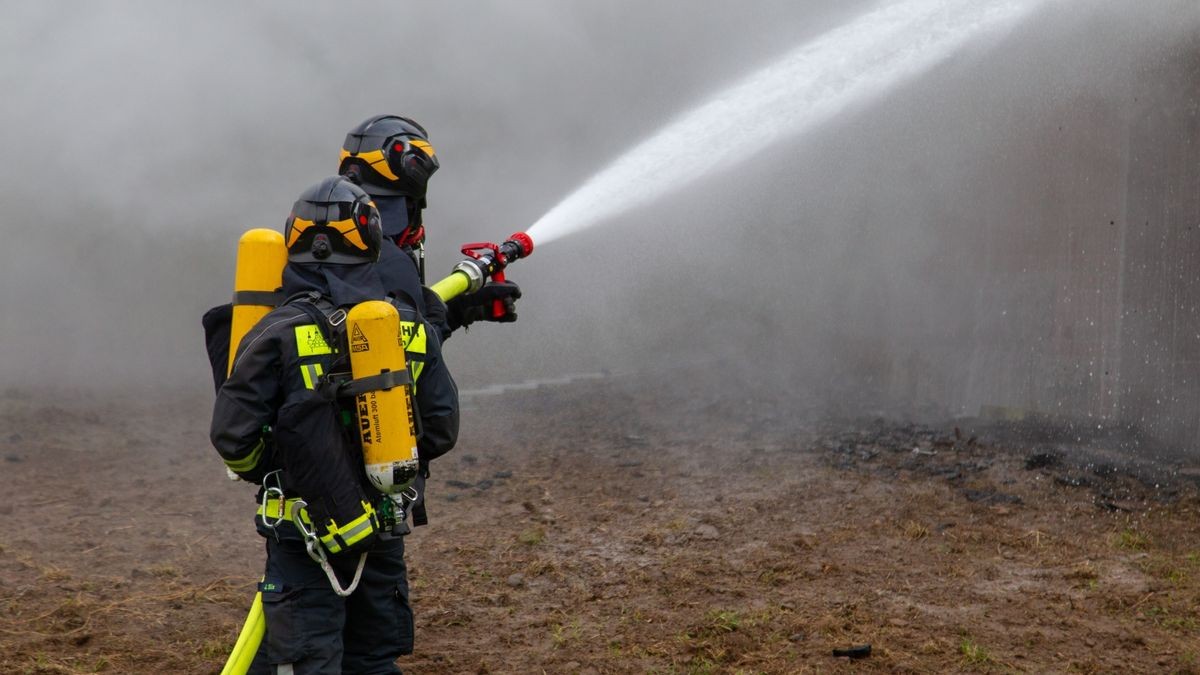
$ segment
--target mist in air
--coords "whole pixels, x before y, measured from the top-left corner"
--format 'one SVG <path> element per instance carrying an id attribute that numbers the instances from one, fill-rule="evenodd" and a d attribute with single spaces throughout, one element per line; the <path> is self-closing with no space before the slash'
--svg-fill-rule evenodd
<path id="1" fill-rule="evenodd" d="M 516 325 L 474 327 L 446 344 L 450 366 L 463 387 L 576 372 L 684 372 L 698 363 L 721 372 L 731 391 L 813 391 L 957 414 L 996 405 L 1129 421 L 1182 440 L 1195 433 L 1182 418 L 1200 393 L 1165 375 L 1186 359 L 1163 344 L 1183 344 L 1193 285 L 1184 266 L 1154 262 L 1192 245 L 1179 228 L 1200 225 L 1197 167 L 1177 148 L 1196 143 L 1199 8 L 1184 0 L 1133 7 L 1119 2 L 780 2 L 730 12 L 725 2 L 562 4 L 547 1 L 474 5 L 247 7 L 233 2 L 171 8 L 151 1 L 110 6 L 51 3 L 11 7 L 0 32 L 0 76 L 7 91 L 0 140 L 9 160 L 0 171 L 7 245 L 0 260 L 1 378 L 8 390 L 41 392 L 159 387 L 203 391 L 210 386 L 198 317 L 230 296 L 236 238 L 249 227 L 279 227 L 297 194 L 333 171 L 344 132 L 367 116 L 387 112 L 413 116 L 429 129 L 443 167 L 431 182 L 427 219 L 431 276 L 450 271 L 462 242 L 495 239 L 529 227 L 551 245 L 509 271 L 525 290 Z"/>

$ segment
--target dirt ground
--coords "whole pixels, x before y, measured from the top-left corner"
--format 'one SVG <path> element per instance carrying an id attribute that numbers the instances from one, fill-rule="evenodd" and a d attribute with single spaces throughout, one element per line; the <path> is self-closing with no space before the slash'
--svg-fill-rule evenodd
<path id="1" fill-rule="evenodd" d="M 925 426 L 876 418 L 862 410 L 836 416 L 795 396 L 731 393 L 710 382 L 680 389 L 664 378 L 614 379 L 467 398 L 461 446 L 434 466 L 429 525 L 409 539 L 418 651 L 399 663 L 410 673 L 1200 672 L 1200 455 L 1187 462 L 1126 462 L 1107 439 L 1033 438 L 959 421 Z M 52 399 L 15 388 L 0 396 L 0 517 L 0 673 L 217 673 L 235 639 L 261 568 L 262 545 L 250 522 L 253 488 L 229 481 L 206 439 L 210 397 L 174 395 L 144 401 L 76 395 Z M 833 656 L 834 649 L 869 644 L 870 656 L 855 660 Z"/>

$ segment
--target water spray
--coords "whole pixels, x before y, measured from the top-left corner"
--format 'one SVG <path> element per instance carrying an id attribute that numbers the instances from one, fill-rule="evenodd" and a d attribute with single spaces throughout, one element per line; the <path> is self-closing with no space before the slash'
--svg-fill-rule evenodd
<path id="1" fill-rule="evenodd" d="M 1046 4 L 1046 0 L 895 0 L 881 3 L 856 18 L 801 45 L 683 113 L 649 137 L 631 147 L 552 208 L 527 230 L 541 245 L 614 218 L 634 208 L 649 204 L 699 179 L 755 157 L 774 143 L 811 131 L 849 111 L 872 102 L 943 63 L 966 48 L 985 46 Z"/>

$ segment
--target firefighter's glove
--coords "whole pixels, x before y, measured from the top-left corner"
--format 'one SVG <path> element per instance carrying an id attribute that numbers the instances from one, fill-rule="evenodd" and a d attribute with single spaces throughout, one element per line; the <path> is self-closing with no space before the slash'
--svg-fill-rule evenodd
<path id="1" fill-rule="evenodd" d="M 521 291 L 518 285 L 511 281 L 497 282 L 486 283 L 478 292 L 453 298 L 447 304 L 447 319 L 451 330 L 456 330 L 460 327 L 465 327 L 479 320 L 506 323 L 516 321 L 515 301 L 521 297 Z M 500 301 L 503 311 L 500 315 L 496 315 L 494 309 L 496 301 Z"/>
<path id="2" fill-rule="evenodd" d="M 422 292 L 425 309 L 425 318 L 439 333 L 440 342 L 444 342 L 450 336 L 452 329 L 448 321 L 448 308 L 438 295 L 428 287 L 422 286 Z"/>

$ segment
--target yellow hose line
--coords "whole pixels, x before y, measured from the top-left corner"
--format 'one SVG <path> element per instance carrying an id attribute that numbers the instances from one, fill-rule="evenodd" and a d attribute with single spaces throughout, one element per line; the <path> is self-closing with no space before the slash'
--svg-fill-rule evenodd
<path id="1" fill-rule="evenodd" d="M 245 622 L 233 649 L 220 675 L 246 675 L 265 634 L 265 619 L 262 603 L 262 595 L 259 591 L 254 599 Z"/>
<path id="2" fill-rule="evenodd" d="M 470 285 L 470 279 L 465 272 L 456 271 L 433 285 L 430 289 L 445 302 L 466 292 Z"/>

